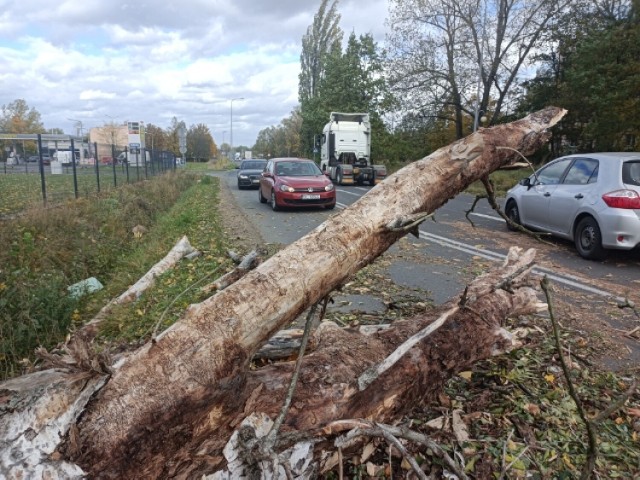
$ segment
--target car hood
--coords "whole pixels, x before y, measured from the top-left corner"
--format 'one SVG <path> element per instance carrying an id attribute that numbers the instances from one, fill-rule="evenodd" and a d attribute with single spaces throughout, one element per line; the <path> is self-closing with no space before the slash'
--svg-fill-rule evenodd
<path id="1" fill-rule="evenodd" d="M 324 175 L 317 175 L 315 176 L 284 176 L 278 177 L 279 183 L 283 183 L 288 185 L 294 188 L 315 187 L 323 187 L 332 182 Z"/>

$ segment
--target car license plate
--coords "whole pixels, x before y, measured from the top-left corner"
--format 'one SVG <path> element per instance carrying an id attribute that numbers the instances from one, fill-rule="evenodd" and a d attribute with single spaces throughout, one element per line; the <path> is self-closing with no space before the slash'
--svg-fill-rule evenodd
<path id="1" fill-rule="evenodd" d="M 259 179 L 254 179 L 253 178 L 252 183 L 257 184 L 259 183 Z"/>
<path id="2" fill-rule="evenodd" d="M 320 199 L 320 195 L 318 194 L 303 194 L 302 197 L 303 200 L 315 200 Z"/>

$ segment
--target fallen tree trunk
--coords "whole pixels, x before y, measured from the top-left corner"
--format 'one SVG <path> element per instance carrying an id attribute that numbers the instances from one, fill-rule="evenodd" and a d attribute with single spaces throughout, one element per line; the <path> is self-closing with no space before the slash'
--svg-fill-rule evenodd
<path id="1" fill-rule="evenodd" d="M 513 123 L 482 130 L 407 166 L 378 185 L 354 205 L 331 218 L 308 235 L 280 252 L 232 285 L 201 304 L 191 306 L 181 320 L 156 339 L 113 367 L 113 375 L 89 404 L 81 420 L 74 425 L 62 451 L 67 459 L 78 464 L 93 477 L 126 478 L 185 476 L 208 471 L 220 465 L 223 440 L 216 432 L 225 432 L 232 418 L 246 415 L 259 392 L 239 403 L 246 393 L 248 360 L 269 337 L 381 254 L 406 232 L 399 228 L 417 215 L 431 213 L 474 181 L 517 158 L 513 148 L 527 155 L 547 141 L 545 131 L 563 116 L 563 110 L 550 108 Z M 324 373 L 333 366 L 351 360 L 337 352 L 329 358 L 331 366 L 320 367 Z M 288 424 L 303 428 L 314 419 L 299 422 L 289 419 Z M 436 359 L 450 369 L 456 367 L 434 353 Z M 361 411 L 352 405 L 345 413 L 355 414 Z M 332 392 L 323 392 L 322 401 Z M 377 382 L 369 387 L 379 390 Z M 472 342 L 464 348 L 475 348 Z M 410 368 L 408 374 L 418 373 Z"/>

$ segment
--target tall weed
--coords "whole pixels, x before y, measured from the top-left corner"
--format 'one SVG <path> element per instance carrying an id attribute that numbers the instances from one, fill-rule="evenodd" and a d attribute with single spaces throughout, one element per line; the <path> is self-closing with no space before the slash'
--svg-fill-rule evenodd
<path id="1" fill-rule="evenodd" d="M 111 276 L 115 267 L 134 248 L 140 246 L 130 231 L 138 224 L 150 229 L 162 213 L 170 209 L 184 191 L 194 184 L 197 177 L 178 173 L 155 177 L 149 181 L 132 184 L 102 195 L 68 202 L 62 205 L 47 209 L 40 207 L 29 210 L 16 219 L 0 222 L 0 330 L 0 380 L 20 373 L 38 345 L 50 347 L 63 340 L 70 326 L 86 305 L 87 300 L 70 298 L 67 291 L 68 286 L 92 276 L 104 280 Z"/>

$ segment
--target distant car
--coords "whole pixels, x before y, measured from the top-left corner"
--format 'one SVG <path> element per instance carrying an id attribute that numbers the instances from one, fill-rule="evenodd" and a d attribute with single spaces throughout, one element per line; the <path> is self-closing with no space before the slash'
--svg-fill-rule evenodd
<path id="1" fill-rule="evenodd" d="M 267 160 L 253 159 L 243 160 L 237 173 L 237 184 L 239 189 L 246 187 L 259 187 L 260 179 L 262 173 L 267 163 Z"/>
<path id="2" fill-rule="evenodd" d="M 42 153 L 43 163 L 45 165 L 50 165 L 51 161 L 51 158 L 49 153 L 48 152 L 44 152 Z"/>
<path id="3" fill-rule="evenodd" d="M 28 157 L 27 160 L 28 163 L 35 163 L 39 162 L 39 158 L 41 158 L 37 155 L 32 155 Z"/>
<path id="4" fill-rule="evenodd" d="M 632 249 L 640 246 L 640 153 L 624 152 L 577 154 L 556 159 L 525 179 L 507 192 L 505 213 L 515 223 L 574 241 L 577 251 L 583 258 L 596 260 L 605 258 L 608 249 Z"/>
<path id="5" fill-rule="evenodd" d="M 268 161 L 259 183 L 258 195 L 260 203 L 265 203 L 269 200 L 274 211 L 284 207 L 323 207 L 332 210 L 336 204 L 336 192 L 332 182 L 318 167 L 312 160 L 295 158 L 276 158 Z"/>

